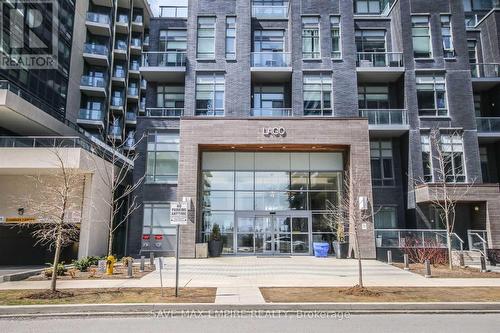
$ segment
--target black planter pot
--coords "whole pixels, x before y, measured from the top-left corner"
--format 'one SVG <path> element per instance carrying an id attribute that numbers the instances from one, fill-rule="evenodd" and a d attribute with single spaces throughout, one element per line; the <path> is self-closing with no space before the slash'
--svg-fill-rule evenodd
<path id="1" fill-rule="evenodd" d="M 208 247 L 209 253 L 211 257 L 218 257 L 220 256 L 222 252 L 223 246 L 222 240 L 210 240 L 208 243 Z"/>
<path id="2" fill-rule="evenodd" d="M 343 259 L 347 258 L 349 249 L 349 244 L 346 242 L 339 242 L 335 241 L 334 243 L 333 241 L 334 251 L 337 259 Z"/>

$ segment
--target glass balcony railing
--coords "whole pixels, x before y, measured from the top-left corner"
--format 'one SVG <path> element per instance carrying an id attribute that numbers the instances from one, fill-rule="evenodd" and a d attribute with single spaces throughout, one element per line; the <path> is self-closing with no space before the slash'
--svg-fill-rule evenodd
<path id="1" fill-rule="evenodd" d="M 136 87 L 128 87 L 127 91 L 127 95 L 130 96 L 138 96 L 139 92 L 139 89 Z"/>
<path id="2" fill-rule="evenodd" d="M 395 126 L 408 125 L 407 111 L 403 109 L 364 109 L 360 111 L 360 116 L 363 117 L 368 118 L 369 125 L 391 126 Z"/>
<path id="3" fill-rule="evenodd" d="M 110 24 L 110 19 L 109 15 L 99 13 L 89 12 L 88 12 L 86 16 L 87 21 L 95 23 L 104 24 Z"/>
<path id="4" fill-rule="evenodd" d="M 139 38 L 132 38 L 131 41 L 131 45 L 132 47 L 136 47 L 140 48 L 141 46 L 141 39 Z"/>
<path id="5" fill-rule="evenodd" d="M 291 57 L 290 53 L 282 52 L 252 52 L 251 57 L 251 67 L 265 67 L 269 68 L 278 67 L 276 68 L 283 67 L 291 67 Z"/>
<path id="6" fill-rule="evenodd" d="M 144 38 L 143 45 L 147 45 L 148 46 L 150 41 L 150 37 L 151 36 L 148 35 L 144 36 Z"/>
<path id="7" fill-rule="evenodd" d="M 134 16 L 132 23 L 133 22 L 135 24 L 143 24 L 143 16 L 139 15 L 138 15 Z"/>
<path id="8" fill-rule="evenodd" d="M 125 70 L 120 68 L 119 70 L 118 68 L 114 70 L 113 77 L 118 78 L 126 78 L 126 72 Z"/>
<path id="9" fill-rule="evenodd" d="M 394 0 L 373 0 L 369 1 L 363 0 L 355 0 L 354 5 L 354 11 L 356 15 L 387 15 L 391 6 L 394 2 Z"/>
<path id="10" fill-rule="evenodd" d="M 127 112 L 126 115 L 126 121 L 128 121 L 135 122 L 137 119 L 136 113 L 132 112 Z"/>
<path id="11" fill-rule="evenodd" d="M 127 42 L 123 40 L 119 40 L 117 41 L 116 41 L 115 45 L 115 49 L 119 50 L 126 51 L 128 47 Z"/>
<path id="12" fill-rule="evenodd" d="M 187 18 L 188 14 L 188 7 L 186 6 L 160 6 L 160 17 L 169 18 Z"/>
<path id="13" fill-rule="evenodd" d="M 105 79 L 102 77 L 100 77 L 88 76 L 85 75 L 81 77 L 80 85 L 83 86 L 98 88 L 104 88 L 106 84 Z"/>
<path id="14" fill-rule="evenodd" d="M 404 67 L 403 56 L 403 52 L 357 52 L 357 67 Z"/>
<path id="15" fill-rule="evenodd" d="M 142 66 L 147 67 L 186 67 L 186 52 L 181 52 L 173 51 L 171 52 L 143 52 Z"/>
<path id="16" fill-rule="evenodd" d="M 139 104 L 139 108 L 142 112 L 143 111 L 147 108 L 146 107 L 145 108 L 146 104 L 145 100 L 141 100 Z"/>
<path id="17" fill-rule="evenodd" d="M 107 46 L 103 45 L 96 44 L 90 43 L 85 43 L 83 53 L 89 54 L 93 54 L 98 55 L 107 56 L 109 53 Z"/>
<path id="18" fill-rule="evenodd" d="M 486 134 L 491 133 L 495 133 L 500 134 L 500 117 L 476 117 L 477 129 L 478 133 L 482 133 Z"/>
<path id="19" fill-rule="evenodd" d="M 147 108 L 146 111 L 146 115 L 149 117 L 153 117 L 172 118 L 178 118 L 182 116 L 184 112 L 184 108 L 163 108 L 159 107 L 161 108 Z"/>
<path id="20" fill-rule="evenodd" d="M 129 67 L 130 71 L 139 71 L 140 67 L 139 62 L 131 62 Z"/>
<path id="21" fill-rule="evenodd" d="M 472 78 L 499 78 L 500 76 L 500 64 L 494 63 L 477 63 L 475 64 L 470 64 Z"/>
<path id="22" fill-rule="evenodd" d="M 127 24 L 129 23 L 129 19 L 127 15 L 118 15 L 116 21 L 117 23 L 122 24 Z"/>
<path id="23" fill-rule="evenodd" d="M 84 120 L 97 121 L 103 121 L 104 118 L 104 114 L 102 110 L 97 110 L 81 108 L 78 115 L 78 119 Z"/>
<path id="24" fill-rule="evenodd" d="M 447 248 L 447 235 L 446 230 L 440 229 L 375 229 L 376 243 L 376 247 L 391 248 Z M 451 233 L 451 248 L 457 250 L 463 250 L 464 241 L 455 233 Z"/>
<path id="25" fill-rule="evenodd" d="M 254 117 L 289 117 L 293 116 L 292 109 L 290 108 L 252 108 L 251 111 L 250 115 Z"/>
<path id="26" fill-rule="evenodd" d="M 142 89 L 146 89 L 147 87 L 147 81 L 144 79 L 142 79 L 140 84 L 141 88 Z"/>
<path id="27" fill-rule="evenodd" d="M 111 98 L 110 105 L 114 107 L 123 107 L 124 103 L 124 99 L 121 97 L 117 97 L 115 96 Z"/>
<path id="28" fill-rule="evenodd" d="M 108 131 L 108 135 L 115 136 L 121 136 L 122 134 L 122 128 L 119 126 L 115 126 L 111 125 L 113 126 L 109 126 Z"/>
<path id="29" fill-rule="evenodd" d="M 259 19 L 287 19 L 289 14 L 289 2 L 282 2 L 282 4 L 276 5 L 264 5 L 252 4 L 252 17 Z"/>
<path id="30" fill-rule="evenodd" d="M 54 137 L 47 136 L 29 137 L 16 136 L 14 137 L 4 136 L 0 138 L 0 147 L 7 148 L 55 148 L 53 147 L 62 148 L 84 148 L 90 151 L 91 145 L 85 140 L 81 138 L 77 137 L 60 137 L 62 136 Z"/>

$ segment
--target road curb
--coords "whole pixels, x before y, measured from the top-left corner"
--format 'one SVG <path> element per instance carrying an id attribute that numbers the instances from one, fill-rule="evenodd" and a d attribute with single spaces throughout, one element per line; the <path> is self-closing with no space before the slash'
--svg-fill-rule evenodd
<path id="1" fill-rule="evenodd" d="M 62 317 L 85 316 L 175 316 L 194 315 L 235 316 L 239 314 L 264 313 L 282 313 L 325 312 L 374 313 L 500 313 L 500 302 L 470 302 L 450 303 L 446 302 L 434 303 L 413 303 L 399 302 L 397 303 L 280 303 L 250 304 L 244 305 L 240 304 L 186 303 L 162 303 L 138 304 L 134 303 L 120 304 L 71 304 L 49 305 L 11 306 L 0 306 L 0 318 L 19 317 Z"/>

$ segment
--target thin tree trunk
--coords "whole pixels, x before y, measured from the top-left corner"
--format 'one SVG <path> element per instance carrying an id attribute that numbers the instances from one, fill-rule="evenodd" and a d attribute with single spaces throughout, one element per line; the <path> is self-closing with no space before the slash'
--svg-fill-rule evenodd
<path id="1" fill-rule="evenodd" d="M 447 239 L 448 253 L 449 269 L 451 270 L 453 269 L 452 258 L 452 254 L 451 237 L 451 233 L 449 232 L 447 232 Z"/>
<path id="2" fill-rule="evenodd" d="M 358 283 L 361 288 L 364 288 L 363 283 L 363 279 L 362 274 L 363 276 L 362 269 L 362 264 L 361 259 L 358 253 L 358 273 L 359 279 Z"/>
<path id="3" fill-rule="evenodd" d="M 60 227 L 59 226 L 56 243 L 55 250 L 53 265 L 53 270 L 51 280 L 51 291 L 54 292 L 56 291 L 57 271 L 57 267 L 59 263 L 60 255 L 61 251 L 62 231 Z"/>
<path id="4" fill-rule="evenodd" d="M 111 256 L 112 254 L 113 237 L 113 231 L 111 230 L 109 230 L 108 241 L 108 256 Z"/>

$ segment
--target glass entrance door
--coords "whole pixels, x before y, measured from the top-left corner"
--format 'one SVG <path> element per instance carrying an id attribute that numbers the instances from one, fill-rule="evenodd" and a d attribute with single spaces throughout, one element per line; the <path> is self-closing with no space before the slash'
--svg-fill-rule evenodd
<path id="1" fill-rule="evenodd" d="M 260 215 L 256 213 L 239 214 L 237 218 L 236 247 L 236 252 L 240 254 L 266 254 L 270 255 L 277 254 L 310 254 L 310 240 L 311 238 L 310 215 L 305 214 L 297 215 L 293 213 L 287 214 Z"/>

